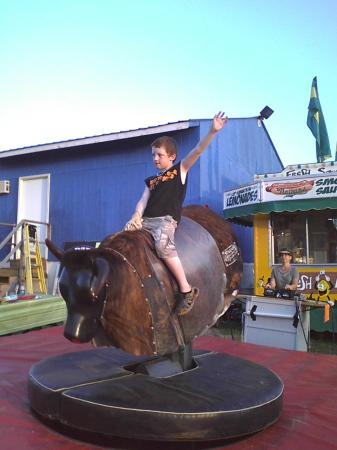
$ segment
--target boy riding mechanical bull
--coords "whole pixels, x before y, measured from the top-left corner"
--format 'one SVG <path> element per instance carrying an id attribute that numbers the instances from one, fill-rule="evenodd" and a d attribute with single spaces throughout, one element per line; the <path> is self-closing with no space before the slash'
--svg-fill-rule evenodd
<path id="1" fill-rule="evenodd" d="M 180 292 L 180 300 L 177 305 L 175 311 L 177 315 L 185 315 L 191 310 L 199 293 L 199 288 L 190 285 L 186 277 L 184 269 L 176 250 L 174 238 L 176 228 L 181 218 L 181 211 L 186 192 L 188 177 L 188 172 L 207 148 L 217 134 L 224 126 L 229 119 L 220 111 L 213 119 L 212 126 L 207 134 L 188 155 L 179 162 L 175 163 L 177 155 L 177 144 L 171 137 L 164 136 L 157 139 L 151 144 L 153 161 L 158 173 L 145 180 L 145 188 L 131 219 L 125 226 L 125 230 L 136 230 L 143 229 L 148 231 L 154 238 L 157 254 L 164 262 L 177 281 Z"/>

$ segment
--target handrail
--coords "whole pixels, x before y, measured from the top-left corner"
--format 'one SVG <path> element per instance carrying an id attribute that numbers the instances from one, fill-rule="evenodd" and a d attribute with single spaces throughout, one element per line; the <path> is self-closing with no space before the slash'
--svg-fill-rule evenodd
<path id="1" fill-rule="evenodd" d="M 17 225 L 11 224 L 0 223 L 0 225 L 3 225 L 14 226 L 13 230 L 6 236 L 0 244 L 0 250 L 5 246 L 15 233 L 17 233 L 20 228 L 26 223 L 33 224 L 37 224 L 46 225 L 48 230 L 48 238 L 50 238 L 50 235 L 49 230 L 50 224 L 46 222 L 41 222 L 32 220 L 22 219 Z"/>
<path id="2" fill-rule="evenodd" d="M 13 244 L 11 241 L 13 236 L 16 237 L 16 233 L 27 223 L 29 224 L 46 225 L 47 229 L 47 236 L 50 240 L 51 235 L 50 230 L 50 223 L 37 221 L 33 220 L 22 219 L 17 225 L 11 224 L 0 223 L 0 225 L 14 226 L 13 230 L 6 236 L 0 244 L 0 252 L 10 241 L 10 246 L 11 245 L 14 245 L 14 248 L 8 253 L 4 259 L 0 261 L 0 267 L 1 269 L 15 253 L 17 251 L 21 249 L 22 243 L 22 238 L 17 244 L 15 239 Z M 43 243 L 40 240 L 39 243 Z"/>
<path id="3" fill-rule="evenodd" d="M 0 221 L 0 226 L 7 226 L 14 227 L 16 224 L 1 222 Z"/>
<path id="4" fill-rule="evenodd" d="M 24 221 L 20 221 L 19 224 L 15 225 L 13 229 L 3 240 L 0 244 L 0 251 L 7 243 L 8 245 L 8 241 L 12 239 L 12 237 L 16 232 L 17 234 L 18 229 L 22 226 L 22 222 Z"/>
<path id="5" fill-rule="evenodd" d="M 1 262 L 0 260 L 0 268 L 3 268 L 10 258 L 20 249 L 22 242 L 21 240 L 6 256 Z"/>

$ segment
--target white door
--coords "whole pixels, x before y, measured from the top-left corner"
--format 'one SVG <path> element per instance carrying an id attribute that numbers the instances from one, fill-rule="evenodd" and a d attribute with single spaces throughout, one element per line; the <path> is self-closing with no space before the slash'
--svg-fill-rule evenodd
<path id="1" fill-rule="evenodd" d="M 43 174 L 34 176 L 21 177 L 19 179 L 17 223 L 24 219 L 34 221 L 48 223 L 49 221 L 49 208 L 50 186 L 50 174 Z M 47 225 L 37 225 L 37 235 L 38 239 L 41 244 L 41 256 L 45 259 L 47 256 L 47 250 L 44 242 L 47 235 Z"/>

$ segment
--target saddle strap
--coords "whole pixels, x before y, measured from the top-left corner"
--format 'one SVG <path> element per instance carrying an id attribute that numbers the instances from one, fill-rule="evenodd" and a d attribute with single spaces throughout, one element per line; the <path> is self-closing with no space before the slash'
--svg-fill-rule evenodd
<path id="1" fill-rule="evenodd" d="M 163 299 L 165 300 L 168 311 L 170 311 L 169 319 L 170 319 L 179 348 L 186 346 L 183 335 L 179 321 L 177 317 L 174 313 L 168 299 L 168 295 L 164 284 L 160 278 L 160 273 L 161 265 L 158 260 L 145 246 L 145 252 L 151 265 L 152 273 L 152 279 L 154 279 L 163 295 Z"/>

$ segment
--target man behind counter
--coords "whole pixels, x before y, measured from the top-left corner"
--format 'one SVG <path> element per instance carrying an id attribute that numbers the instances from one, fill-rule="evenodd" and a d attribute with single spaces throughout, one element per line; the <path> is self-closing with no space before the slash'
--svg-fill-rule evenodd
<path id="1" fill-rule="evenodd" d="M 298 271 L 296 267 L 291 266 L 292 252 L 288 249 L 283 249 L 278 253 L 281 259 L 282 265 L 280 266 L 275 266 L 272 271 L 270 282 L 264 287 L 274 289 L 284 289 L 289 290 L 296 291 L 299 279 L 299 275 Z"/>

